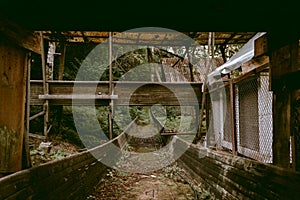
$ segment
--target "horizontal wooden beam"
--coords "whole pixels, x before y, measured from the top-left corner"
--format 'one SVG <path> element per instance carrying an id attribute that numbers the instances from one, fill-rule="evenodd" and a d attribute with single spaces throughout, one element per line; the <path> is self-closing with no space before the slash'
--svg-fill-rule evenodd
<path id="1" fill-rule="evenodd" d="M 19 46 L 29 50 L 36 53 L 41 54 L 40 40 L 40 36 L 35 34 L 31 31 L 27 30 L 20 26 L 6 19 L 0 18 L 0 33 L 15 43 Z"/>
<path id="2" fill-rule="evenodd" d="M 83 99 L 118 99 L 118 95 L 97 95 L 79 94 L 69 94 L 71 95 L 66 94 L 58 95 L 53 94 L 49 95 L 39 95 L 39 99 L 51 100 L 60 99 L 70 99 L 74 100 L 79 99 L 85 100 Z"/>
<path id="3" fill-rule="evenodd" d="M 202 83 L 171 83 L 163 82 L 159 83 L 155 82 L 151 83 L 141 82 L 113 82 L 114 86 L 114 95 L 109 95 L 109 82 L 81 81 L 80 82 L 70 81 L 49 81 L 49 94 L 43 94 L 42 81 L 31 81 L 31 105 L 42 105 L 45 100 L 49 100 L 52 105 L 70 105 L 75 104 L 80 105 L 84 105 L 88 104 L 93 105 L 108 105 L 110 99 L 114 100 L 116 105 L 152 105 L 156 104 L 167 105 L 198 105 L 201 98 L 201 93 Z"/>

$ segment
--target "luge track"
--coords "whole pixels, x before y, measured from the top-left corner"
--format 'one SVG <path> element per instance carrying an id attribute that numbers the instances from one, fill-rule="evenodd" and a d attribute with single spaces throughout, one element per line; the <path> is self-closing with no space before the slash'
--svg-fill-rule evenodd
<path id="1" fill-rule="evenodd" d="M 294 172 L 248 159 L 230 155 L 204 148 L 199 148 L 192 144 L 188 143 L 177 136 L 172 136 L 168 142 L 173 154 L 183 150 L 184 152 L 177 160 L 178 164 L 196 181 L 211 192 L 218 199 L 298 199 L 300 195 L 300 173 Z M 133 126 L 134 120 L 128 126 L 121 135 L 104 144 L 84 152 L 79 153 L 62 159 L 49 162 L 36 167 L 20 171 L 4 177 L 0 179 L 0 199 L 81 199 L 85 199 L 92 192 L 99 181 L 106 176 L 108 166 L 102 163 L 104 161 L 112 166 L 117 163 L 122 153 L 122 149 L 128 144 L 130 137 L 125 133 Z M 162 125 L 154 118 L 155 123 L 161 128 Z"/>

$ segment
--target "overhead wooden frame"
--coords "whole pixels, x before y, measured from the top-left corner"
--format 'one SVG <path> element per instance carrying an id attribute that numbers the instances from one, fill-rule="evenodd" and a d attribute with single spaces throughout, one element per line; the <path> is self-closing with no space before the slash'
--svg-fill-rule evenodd
<path id="1" fill-rule="evenodd" d="M 120 32 L 112 32 L 113 40 L 114 44 L 119 44 L 130 45 L 134 44 L 149 45 L 161 45 L 163 46 L 174 45 L 185 46 L 184 41 L 175 34 L 180 32 L 165 32 L 161 31 L 157 32 L 149 32 L 141 34 L 140 32 L 132 31 L 126 31 L 125 34 L 123 31 L 121 35 Z M 99 31 L 95 30 L 91 31 L 46 31 L 44 29 L 43 34 L 45 39 L 53 41 L 65 41 L 71 43 L 99 43 L 106 42 L 109 37 L 109 31 Z M 258 32 L 215 32 L 215 45 L 240 44 L 246 43 L 250 39 Z M 195 44 L 206 45 L 209 37 L 209 32 L 181 32 L 188 36 L 196 42 Z"/>

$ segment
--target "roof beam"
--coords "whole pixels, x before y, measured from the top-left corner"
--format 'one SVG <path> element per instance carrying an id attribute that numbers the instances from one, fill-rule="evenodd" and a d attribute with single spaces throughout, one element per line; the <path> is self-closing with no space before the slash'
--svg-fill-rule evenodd
<path id="1" fill-rule="evenodd" d="M 2 34 L 14 42 L 19 46 L 36 53 L 41 54 L 40 37 L 39 35 L 35 34 L 12 22 L 6 19 L 0 18 L 0 33 Z"/>

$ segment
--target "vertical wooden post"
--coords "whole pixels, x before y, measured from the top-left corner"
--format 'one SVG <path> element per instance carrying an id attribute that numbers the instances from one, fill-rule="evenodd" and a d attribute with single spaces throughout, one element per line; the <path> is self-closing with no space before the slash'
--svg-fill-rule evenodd
<path id="1" fill-rule="evenodd" d="M 31 53 L 29 52 L 26 60 L 25 65 L 27 65 L 27 84 L 26 103 L 26 128 L 24 132 L 23 151 L 22 167 L 23 169 L 31 167 L 31 161 L 29 147 L 29 139 L 30 121 L 30 98 L 31 100 L 30 93 L 30 88 L 31 70 Z"/>
<path id="2" fill-rule="evenodd" d="M 26 52 L 1 34 L 0 39 L 0 114 L 0 177 L 2 173 L 4 174 L 12 173 L 22 169 L 22 155 L 24 134 L 25 122 L 24 118 L 25 114 L 25 109 L 27 73 L 27 64 L 24 65 L 26 58 Z"/>
<path id="3" fill-rule="evenodd" d="M 290 167 L 290 142 L 289 144 L 290 136 L 290 119 L 291 113 L 290 94 L 283 83 L 281 91 L 274 91 L 273 108 L 273 121 L 274 119 L 273 128 L 273 164 L 279 166 L 279 167 L 288 168 Z"/>
<path id="4" fill-rule="evenodd" d="M 190 74 L 190 81 L 193 82 L 194 82 L 193 66 L 191 63 L 191 60 L 189 50 L 189 46 L 186 46 L 187 56 L 188 63 Z"/>
<path id="5" fill-rule="evenodd" d="M 237 138 L 236 129 L 235 106 L 235 90 L 234 85 L 232 80 L 230 80 L 230 86 L 229 84 L 230 90 L 230 110 L 231 124 L 232 142 L 232 153 L 233 155 L 237 155 L 238 154 L 237 145 Z"/>
<path id="6" fill-rule="evenodd" d="M 41 40 L 40 42 L 41 46 L 41 56 L 42 66 L 43 84 L 43 92 L 44 94 L 48 94 L 49 88 L 48 89 L 47 77 L 46 64 L 46 60 L 45 49 L 43 35 L 41 30 L 40 34 Z M 43 107 L 44 115 L 44 128 L 43 132 L 47 139 L 48 132 L 48 128 L 49 114 L 49 104 L 48 100 L 45 100 Z"/>
<path id="7" fill-rule="evenodd" d="M 199 117 L 198 131 L 195 138 L 193 142 L 197 142 L 198 138 L 199 140 L 201 136 L 201 128 L 205 106 L 207 92 L 207 82 L 206 84 L 208 74 L 212 66 L 212 59 L 214 59 L 214 34 L 213 32 L 209 32 L 208 45 L 208 53 L 207 57 L 205 61 L 205 67 L 207 67 L 204 80 L 203 81 L 203 91 L 202 95 L 201 108 L 200 112 Z M 210 59 L 210 54 L 213 57 L 211 58 Z"/>
<path id="8" fill-rule="evenodd" d="M 112 95 L 113 93 L 113 81 L 112 64 L 112 35 L 110 31 L 109 34 L 109 66 L 109 94 Z M 113 137 L 113 103 L 114 103 L 112 99 L 110 100 L 109 111 L 109 135 L 110 141 Z"/>
<path id="9" fill-rule="evenodd" d="M 293 80 L 293 74 L 299 70 L 299 57 L 298 53 L 299 45 L 299 37 L 294 33 L 287 33 L 281 34 L 271 32 L 267 34 L 268 52 L 270 56 L 270 87 L 273 92 L 273 160 L 273 164 L 285 168 L 290 168 L 290 138 L 293 127 L 291 127 L 292 123 L 292 94 L 293 88 L 297 85 L 298 77 Z"/>
<path id="10" fill-rule="evenodd" d="M 59 60 L 59 64 L 58 75 L 58 80 L 63 80 L 64 71 L 65 61 L 66 48 L 66 44 L 64 43 L 60 44 L 62 45 L 62 48 Z"/>
<path id="11" fill-rule="evenodd" d="M 293 169 L 297 171 L 300 171 L 300 89 L 298 89 L 294 91 L 292 97 L 292 110 L 291 125 L 292 131 L 291 129 L 292 141 L 292 145 L 293 165 Z"/>

